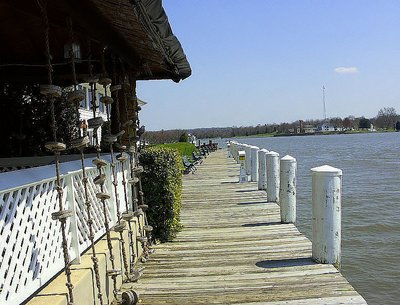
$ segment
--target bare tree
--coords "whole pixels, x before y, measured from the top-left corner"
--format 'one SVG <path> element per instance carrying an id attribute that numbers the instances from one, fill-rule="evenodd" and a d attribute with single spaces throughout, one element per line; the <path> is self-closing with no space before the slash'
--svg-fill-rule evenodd
<path id="1" fill-rule="evenodd" d="M 329 121 L 335 128 L 339 128 L 343 127 L 343 119 L 339 117 L 333 117 L 335 118 L 330 118 Z"/>
<path id="2" fill-rule="evenodd" d="M 378 115 L 377 115 L 375 120 L 377 127 L 381 128 L 390 129 L 394 128 L 396 122 L 398 118 L 395 108 L 391 107 L 383 107 L 385 108 L 379 110 Z"/>
<path id="3" fill-rule="evenodd" d="M 347 129 L 351 129 L 355 127 L 355 117 L 353 116 L 350 116 L 346 117 L 343 121 L 343 127 Z"/>

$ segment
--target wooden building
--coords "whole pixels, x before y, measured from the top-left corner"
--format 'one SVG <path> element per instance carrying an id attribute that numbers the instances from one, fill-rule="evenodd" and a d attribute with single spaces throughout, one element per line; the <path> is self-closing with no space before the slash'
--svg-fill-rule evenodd
<path id="1" fill-rule="evenodd" d="M 0 1 L 0 34 L 1 40 L 0 59 L 0 104 L 3 109 L 15 109 L 15 102 L 7 91 L 17 87 L 29 86 L 35 90 L 39 84 L 47 84 L 49 80 L 48 66 L 49 60 L 46 55 L 47 43 L 51 57 L 52 83 L 64 88 L 74 84 L 74 78 L 72 74 L 69 50 L 73 50 L 76 80 L 77 83 L 87 82 L 88 76 L 108 77 L 116 84 L 129 84 L 130 90 L 129 95 L 135 96 L 136 80 L 172 79 L 175 83 L 191 76 L 191 69 L 180 43 L 173 34 L 161 0 L 43 0 Z M 9 127 L 21 123 L 16 129 L 27 130 L 34 128 L 28 124 L 29 113 L 20 114 L 23 110 L 8 111 L 9 115 L 0 124 L 0 136 L 3 141 L 25 137 L 17 132 L 11 133 Z M 128 117 L 134 117 L 133 105 L 128 105 Z M 118 120 L 123 122 L 128 119 L 122 111 Z M 116 102 L 112 106 L 111 115 L 115 117 Z M 118 105 L 122 110 L 125 106 L 121 97 Z M 46 30 L 48 30 L 48 40 L 46 41 Z M 29 144 L 29 139 L 24 140 Z"/>
<path id="2" fill-rule="evenodd" d="M 168 79 L 178 82 L 190 76 L 191 69 L 179 41 L 173 34 L 160 0 L 16 0 L 0 2 L 0 105 L 2 112 L 0 123 L 0 157 L 31 156 L 54 152 L 51 165 L 0 174 L 0 238 L 1 242 L 0 271 L 0 304 L 20 304 L 35 296 L 29 304 L 92 304 L 97 297 L 102 305 L 110 293 L 116 298 L 116 270 L 101 273 L 113 259 L 112 246 L 117 249 L 127 237 L 125 233 L 110 235 L 111 228 L 121 224 L 120 212 L 128 215 L 128 222 L 135 218 L 137 226 L 130 230 L 130 237 L 135 236 L 136 247 L 130 247 L 130 264 L 137 260 L 148 250 L 146 232 L 140 229 L 144 224 L 144 211 L 138 208 L 138 203 L 144 206 L 142 187 L 137 186 L 142 169 L 137 163 L 137 142 L 143 129 L 139 124 L 140 102 L 136 96 L 136 80 Z M 87 135 L 80 132 L 82 120 L 88 120 L 97 119 L 94 130 L 103 127 L 105 115 L 108 121 L 108 140 L 110 156 L 100 156 L 101 147 L 97 136 L 94 151 L 98 157 L 85 159 L 83 151 L 90 142 Z M 73 286 L 83 278 L 91 280 L 91 268 L 95 269 L 97 290 L 90 302 L 79 299 L 76 295 L 87 296 L 90 289 L 85 285 L 77 284 L 75 291 L 76 303 L 73 300 Z M 80 162 L 66 162 L 61 164 L 63 154 L 69 154 L 71 149 L 80 152 Z M 59 277 L 62 284 L 57 286 L 61 292 L 50 287 L 51 293 L 43 292 L 41 296 L 37 293 L 53 278 L 55 283 Z M 95 256 L 95 242 L 97 247 L 109 247 L 109 256 Z M 101 86 L 104 90 L 102 95 L 106 113 L 99 110 L 99 93 L 95 90 Z M 79 117 L 79 107 L 82 101 L 91 103 L 85 106 L 87 117 Z M 88 91 L 82 91 L 81 83 L 88 83 L 93 97 L 87 101 Z M 112 154 L 115 139 L 119 140 L 119 158 Z M 125 206 L 119 211 L 118 195 L 125 198 Z M 72 272 L 75 278 L 71 280 L 71 260 L 80 263 Z M 129 276 L 138 276 L 139 272 L 131 267 Z M 74 126 L 73 135 L 62 121 Z M 25 148 L 38 145 L 40 151 Z M 115 282 L 111 289 L 108 276 Z M 80 93 L 79 99 L 73 98 L 73 93 Z M 105 233 L 107 237 L 107 246 L 102 239 Z M 90 247 L 92 254 L 84 256 Z M 121 262 L 117 252 L 115 261 Z M 124 179 L 117 179 L 117 175 L 123 175 Z M 127 182 L 131 191 L 128 197 Z M 92 109 L 94 117 L 88 118 Z M 100 291 L 107 291 L 102 298 Z M 64 268 L 65 274 L 58 275 Z M 37 123 L 39 116 L 42 124 Z"/>

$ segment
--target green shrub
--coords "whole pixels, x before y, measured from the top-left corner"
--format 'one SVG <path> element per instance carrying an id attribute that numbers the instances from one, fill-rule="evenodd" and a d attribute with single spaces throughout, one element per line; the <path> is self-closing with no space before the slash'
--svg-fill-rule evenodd
<path id="1" fill-rule="evenodd" d="M 188 142 L 188 134 L 185 132 L 186 133 L 182 133 L 179 138 L 179 142 Z"/>
<path id="2" fill-rule="evenodd" d="M 146 149 L 140 154 L 139 159 L 144 168 L 144 172 L 142 176 L 142 185 L 145 196 L 145 203 L 150 207 L 147 211 L 148 222 L 154 227 L 153 234 L 154 238 L 162 242 L 169 241 L 175 237 L 182 227 L 180 223 L 181 196 L 182 192 L 182 159 L 179 153 L 175 149 L 164 147 L 151 147 Z"/>

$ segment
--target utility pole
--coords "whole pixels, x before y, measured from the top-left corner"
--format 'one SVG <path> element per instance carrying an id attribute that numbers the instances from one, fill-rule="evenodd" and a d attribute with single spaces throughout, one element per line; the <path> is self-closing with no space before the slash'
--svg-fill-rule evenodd
<path id="1" fill-rule="evenodd" d="M 327 119 L 326 114 L 326 101 L 325 90 L 325 86 L 323 86 L 323 113 L 324 121 L 326 122 Z"/>

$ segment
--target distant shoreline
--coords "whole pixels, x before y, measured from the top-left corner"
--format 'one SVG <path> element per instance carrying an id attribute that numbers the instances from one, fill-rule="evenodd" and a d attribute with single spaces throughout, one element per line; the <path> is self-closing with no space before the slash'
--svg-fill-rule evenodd
<path id="1" fill-rule="evenodd" d="M 372 134 L 379 133 L 396 132 L 396 130 L 390 130 L 384 131 L 381 130 L 377 131 L 337 131 L 325 132 L 303 133 L 277 133 L 259 134 L 255 134 L 247 136 L 239 136 L 234 138 L 244 138 L 251 137 L 249 138 L 268 137 L 282 137 L 303 136 L 309 136 L 328 135 L 349 134 Z"/>

